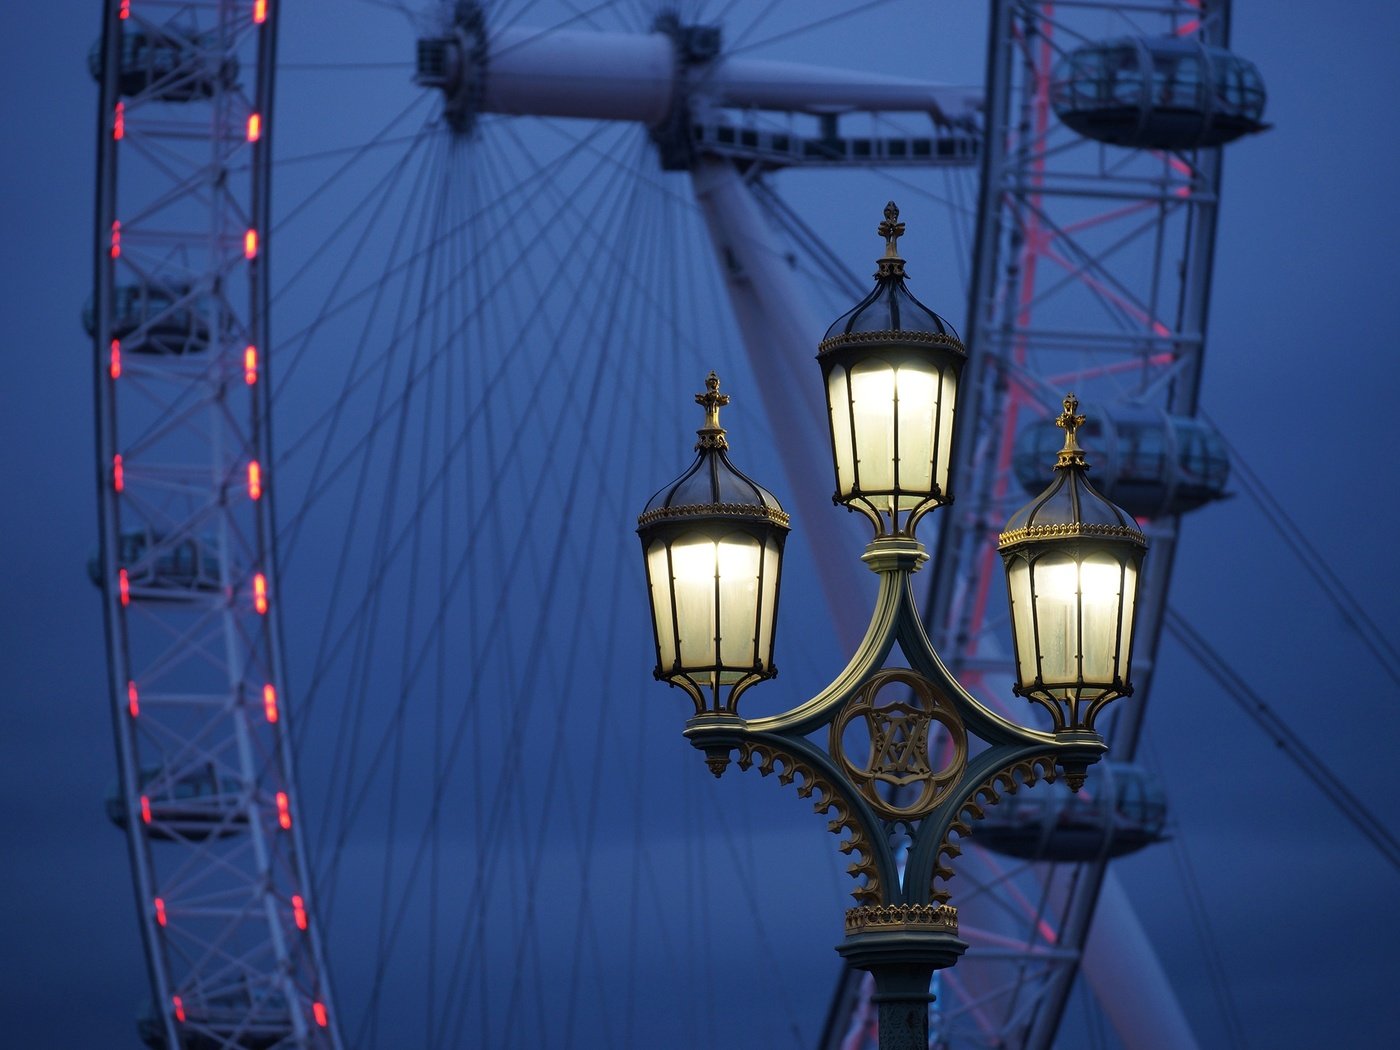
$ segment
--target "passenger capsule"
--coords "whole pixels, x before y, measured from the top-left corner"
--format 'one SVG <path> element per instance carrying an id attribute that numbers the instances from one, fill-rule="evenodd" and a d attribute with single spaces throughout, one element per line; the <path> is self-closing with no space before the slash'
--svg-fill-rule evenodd
<path id="1" fill-rule="evenodd" d="M 212 552 L 212 540 L 201 542 L 191 537 L 171 538 L 152 530 L 134 530 L 121 533 L 115 563 L 127 571 L 127 579 L 134 596 L 146 600 L 175 600 L 201 594 L 216 593 L 221 590 L 219 558 Z M 104 583 L 100 555 L 93 553 L 88 562 L 88 574 L 94 584 L 100 586 Z"/>
<path id="2" fill-rule="evenodd" d="M 189 34 L 167 27 L 158 31 L 139 30 L 123 32 L 119 46 L 119 70 L 117 76 L 117 90 L 124 96 L 150 95 L 163 101 L 184 102 L 212 98 L 220 88 L 231 89 L 237 84 L 239 67 L 236 56 L 223 53 L 215 34 Z M 88 65 L 92 77 L 100 83 L 103 76 L 103 54 L 100 40 L 89 50 Z"/>
<path id="3" fill-rule="evenodd" d="M 1262 79 L 1253 63 L 1199 40 L 1170 37 L 1138 37 L 1111 40 L 1075 48 L 1058 63 L 1052 75 L 1051 98 L 1056 114 L 1066 126 L 1091 139 L 1120 146 L 1174 150 L 1218 146 L 1267 127 L 1261 120 L 1267 96 Z"/>
<path id="4" fill-rule="evenodd" d="M 1169 414 L 1144 406 L 1120 405 L 1112 408 L 1086 406 L 1087 423 L 1078 431 L 1082 444 L 1093 454 L 1090 480 L 1096 490 L 1139 520 L 1183 513 L 1224 497 L 1230 468 L 1228 453 L 1220 434 L 1203 420 Z M 1063 440 L 1059 430 L 1037 423 L 1022 430 L 1016 439 L 1013 466 L 1016 477 L 1029 494 L 1036 495 L 1045 487 L 1045 463 L 1052 462 Z"/>
<path id="5" fill-rule="evenodd" d="M 973 827 L 974 842 L 992 851 L 1017 858 L 1061 862 L 1078 862 L 1126 855 L 1165 838 L 1166 798 L 1157 778 L 1141 767 L 1103 761 L 1083 791 L 1075 793 L 1059 784 L 1040 784 L 1006 795 Z"/>
<path id="6" fill-rule="evenodd" d="M 143 797 L 149 800 L 151 817 L 148 832 L 152 838 L 162 840 L 182 839 L 200 841 L 240 834 L 246 827 L 248 818 L 239 779 L 227 771 L 220 773 L 211 762 L 203 765 L 172 771 L 159 767 L 143 767 L 138 780 Z M 127 804 L 115 785 L 106 800 L 107 813 L 113 824 L 124 829 L 128 826 Z"/>
<path id="7" fill-rule="evenodd" d="M 265 1050 L 293 1045 L 306 1045 L 305 1040 L 299 1039 L 286 996 L 256 984 L 247 978 L 236 976 L 219 984 L 216 991 L 190 987 L 181 995 L 179 1008 L 180 1046 L 183 1050 L 219 1050 L 232 1046 L 254 1050 Z M 138 1034 L 143 1043 L 154 1050 L 168 1050 L 164 1021 L 149 1007 L 137 1020 Z"/>
<path id="8" fill-rule="evenodd" d="M 124 352 L 179 355 L 204 351 L 210 346 L 210 301 L 207 296 L 191 294 L 189 286 L 170 286 L 147 284 L 118 285 L 113 290 L 112 319 L 109 337 L 120 341 Z M 82 314 L 83 325 L 89 335 L 96 335 L 97 321 L 94 300 L 90 297 L 84 306 Z"/>

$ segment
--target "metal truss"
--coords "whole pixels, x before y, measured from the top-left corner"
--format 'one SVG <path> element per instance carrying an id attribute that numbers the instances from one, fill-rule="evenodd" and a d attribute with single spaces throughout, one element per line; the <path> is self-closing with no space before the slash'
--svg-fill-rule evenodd
<path id="1" fill-rule="evenodd" d="M 89 568 L 103 592 L 120 783 L 108 806 L 110 818 L 126 830 L 154 998 L 152 1012 L 139 1023 L 142 1039 L 153 1047 L 339 1047 L 301 840 L 281 662 L 268 462 L 266 344 L 267 158 L 275 16 L 265 0 L 190 3 L 110 0 L 90 65 L 101 86 L 94 298 L 85 317 L 94 339 L 101 552 Z"/>
<path id="2" fill-rule="evenodd" d="M 930 630 L 954 673 L 991 694 L 1010 678 L 1009 656 L 997 643 L 1005 621 L 1005 596 L 987 582 L 997 579 L 996 528 L 1025 497 L 1011 471 L 1017 431 L 1054 407 L 1067 389 L 1099 407 L 1142 406 L 1179 416 L 1195 415 L 1200 380 L 1220 186 L 1220 149 L 1173 151 L 1111 147 L 1080 137 L 1057 122 L 1049 104 L 1052 69 L 1066 52 L 1112 35 L 1190 37 L 1223 47 L 1228 43 L 1228 4 L 1185 0 L 1144 5 L 1086 2 L 1073 5 L 1000 0 L 992 4 L 983 171 L 967 337 L 972 356 L 970 397 L 960 441 L 964 487 L 936 546 Z M 1107 859 L 1078 865 L 1042 863 L 1014 866 L 979 850 L 979 862 L 1008 888 L 1003 900 L 1021 903 L 992 922 L 983 937 L 1020 946 L 1003 961 L 986 949 L 969 953 L 948 996 L 943 1038 L 961 1045 L 1050 1046 L 1081 965 L 1125 1044 L 1150 1037 L 1155 1023 L 1184 1032 L 1178 1008 L 1163 988 L 1154 1013 L 1127 1020 L 1113 1015 L 1112 997 L 1102 993 L 1112 974 L 1084 955 L 1089 926 L 1106 876 Z M 1180 518 L 1167 514 L 1144 524 L 1152 550 L 1140 604 L 1135 697 L 1120 706 L 1105 732 L 1114 761 L 1130 761 L 1136 748 L 1160 635 Z M 953 1039 L 961 1015 L 972 1015 L 970 1040 Z M 1127 936 L 1116 916 L 1104 915 L 1103 929 Z"/>

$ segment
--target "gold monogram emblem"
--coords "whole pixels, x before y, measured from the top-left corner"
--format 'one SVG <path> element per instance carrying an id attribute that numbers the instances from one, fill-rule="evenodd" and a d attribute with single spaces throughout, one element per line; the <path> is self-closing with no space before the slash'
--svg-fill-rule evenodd
<path id="1" fill-rule="evenodd" d="M 932 682 L 910 670 L 895 668 L 880 672 L 848 701 L 831 726 L 829 750 L 866 800 L 885 819 L 919 819 L 933 810 L 947 795 L 965 767 L 967 758 L 966 730 L 952 705 L 938 693 Z M 861 742 L 857 724 L 862 724 L 869 743 L 861 762 L 848 751 L 848 741 Z M 894 801 L 899 795 L 912 796 L 903 806 Z M 931 755 L 931 735 L 936 734 L 937 746 Z"/>

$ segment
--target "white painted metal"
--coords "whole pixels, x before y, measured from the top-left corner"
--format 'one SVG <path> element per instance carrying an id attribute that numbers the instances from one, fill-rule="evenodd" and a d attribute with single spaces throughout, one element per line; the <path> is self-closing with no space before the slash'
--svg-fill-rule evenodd
<path id="1" fill-rule="evenodd" d="M 697 106 L 752 108 L 814 114 L 856 111 L 927 112 L 942 120 L 971 115 L 978 100 L 975 93 L 930 82 L 815 65 L 728 57 L 700 65 L 687 74 L 677 63 L 671 38 L 660 32 L 645 34 L 513 26 L 488 33 L 487 54 L 482 75 L 482 111 L 510 114 L 636 121 L 652 126 L 668 115 L 682 77 Z"/>
<path id="2" fill-rule="evenodd" d="M 153 1046 L 338 1047 L 338 1040 L 301 841 L 276 628 L 277 578 L 266 494 L 250 491 L 249 464 L 267 464 L 266 360 L 249 383 L 245 354 L 265 350 L 267 152 L 274 21 L 256 22 L 249 3 L 149 6 L 106 3 L 100 52 L 99 172 L 92 321 L 97 398 L 101 552 L 95 571 L 104 595 L 120 797 L 108 811 L 126 828 L 154 1001 L 141 1033 Z M 277 719 L 268 718 L 264 689 L 277 697 Z M 272 605 L 259 612 L 255 579 Z M 164 304 L 135 315 L 131 302 Z M 182 337 L 161 339 L 162 326 Z"/>
<path id="3" fill-rule="evenodd" d="M 662 33 L 634 34 L 585 30 L 506 27 L 488 35 L 488 57 L 483 82 L 482 108 L 490 112 L 631 121 L 653 124 L 661 120 L 670 109 L 675 89 L 676 63 L 672 41 Z"/>

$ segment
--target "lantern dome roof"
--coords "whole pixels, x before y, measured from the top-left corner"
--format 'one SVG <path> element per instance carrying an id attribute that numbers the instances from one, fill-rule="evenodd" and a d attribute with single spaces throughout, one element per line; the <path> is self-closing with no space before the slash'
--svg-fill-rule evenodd
<path id="1" fill-rule="evenodd" d="M 847 344 L 861 342 L 882 342 L 927 341 L 954 345 L 959 350 L 965 352 L 952 325 L 913 296 L 905 286 L 904 260 L 897 253 L 897 240 L 904 232 L 905 224 L 898 221 L 899 210 L 892 200 L 886 206 L 877 232 L 886 239 L 885 256 L 878 260 L 874 289 L 858 304 L 835 321 L 828 329 L 819 347 L 822 352 Z"/>
<path id="2" fill-rule="evenodd" d="M 1145 537 L 1132 516 L 1097 492 L 1087 479 L 1088 464 L 1075 434 L 1086 418 L 1077 414 L 1079 402 L 1071 392 L 1063 401 L 1064 412 L 1055 422 L 1066 431 L 1065 446 L 1058 452 L 1054 480 L 1040 495 L 1013 514 L 999 538 L 999 548 L 1003 550 L 1036 540 L 1080 539 L 1119 540 L 1146 548 Z"/>
<path id="3" fill-rule="evenodd" d="M 712 370 L 706 381 L 706 391 L 695 396 L 696 402 L 706 408 L 706 425 L 697 431 L 697 459 L 682 475 L 652 496 L 638 520 L 639 528 L 645 528 L 663 520 L 713 518 L 760 519 L 784 530 L 788 530 L 790 519 L 775 496 L 735 467 L 728 458 L 726 432 L 718 423 L 718 409 L 729 402 L 729 395 L 719 393 L 719 378 Z"/>

